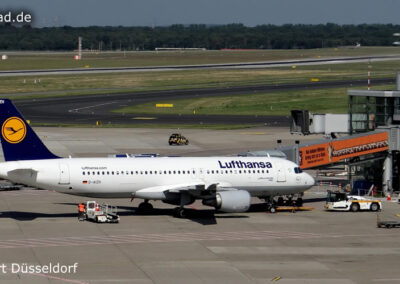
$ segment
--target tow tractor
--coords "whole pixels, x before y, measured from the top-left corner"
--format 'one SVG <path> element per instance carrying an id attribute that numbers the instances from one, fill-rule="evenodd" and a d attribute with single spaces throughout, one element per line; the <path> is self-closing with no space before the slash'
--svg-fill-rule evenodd
<path id="1" fill-rule="evenodd" d="M 87 201 L 85 205 L 85 210 L 83 214 L 81 215 L 80 220 L 90 220 L 99 223 L 118 223 L 120 219 L 119 215 L 117 213 L 117 207 L 115 206 L 111 206 L 107 204 L 99 204 L 95 201 Z"/>
<path id="2" fill-rule="evenodd" d="M 361 196 L 352 195 L 348 195 L 344 192 L 332 191 L 328 191 L 327 199 L 326 204 L 326 209 L 334 211 L 349 211 L 356 212 L 360 210 L 378 211 L 382 209 L 382 201 L 375 199 L 371 199 Z"/>

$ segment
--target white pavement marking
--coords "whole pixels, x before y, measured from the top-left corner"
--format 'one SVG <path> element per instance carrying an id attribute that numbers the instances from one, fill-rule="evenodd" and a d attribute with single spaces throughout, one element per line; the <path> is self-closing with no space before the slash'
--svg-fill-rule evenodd
<path id="1" fill-rule="evenodd" d="M 86 109 L 94 108 L 100 106 L 114 104 L 117 102 L 107 102 L 109 103 L 105 103 L 94 105 L 78 108 L 68 110 L 68 112 L 77 112 L 81 110 Z"/>
<path id="2" fill-rule="evenodd" d="M 259 247 L 261 246 L 253 247 L 242 247 L 244 246 L 226 247 L 212 246 L 208 247 L 214 254 L 240 255 L 300 255 L 304 256 L 315 255 L 328 255 L 332 256 L 343 255 L 355 255 L 359 256 L 378 255 L 400 255 L 400 248 L 375 248 L 365 247 L 361 248 L 347 247 L 334 248 L 328 247 L 313 247 L 310 251 L 310 248 L 306 247 Z"/>
<path id="3" fill-rule="evenodd" d="M 244 231 L 242 232 L 228 232 L 182 233 L 131 235 L 91 236 L 68 237 L 52 238 L 24 239 L 4 240 L 0 240 L 0 249 L 65 246 L 80 246 L 93 245 L 116 244 L 171 242 L 211 241 L 255 240 L 278 239 L 299 239 L 322 238 L 341 238 L 366 236 L 362 235 L 325 235 L 299 232 L 277 231 Z M 301 253 L 305 254 L 309 253 L 307 249 L 298 248 L 285 250 L 266 247 L 258 247 L 248 248 L 234 247 L 228 252 L 224 251 L 224 248 L 216 247 L 210 247 L 217 253 L 238 253 L 240 252 L 254 254 L 263 254 L 267 253 L 276 254 L 297 254 Z M 387 249 L 383 248 L 377 249 L 363 249 L 351 248 L 343 250 L 324 248 L 317 249 L 312 251 L 316 254 L 326 253 L 329 254 L 346 254 L 350 251 L 354 251 L 355 254 L 371 253 L 372 254 L 400 254 L 400 249 Z M 369 237 L 379 238 L 387 235 L 378 234 L 367 236 Z"/>
<path id="4" fill-rule="evenodd" d="M 321 235 L 297 232 L 282 232 L 260 231 L 251 231 L 249 232 L 218 232 L 196 233 L 184 233 L 158 234 L 136 235 L 95 236 L 79 237 L 44 238 L 40 239 L 1 240 L 0 241 L 0 249 L 13 248 L 36 247 L 70 246 L 91 245 L 113 244 L 134 243 L 163 242 L 201 241 L 214 240 L 212 241 L 243 240 L 266 239 L 279 239 L 302 238 L 306 239 L 323 237 Z"/>

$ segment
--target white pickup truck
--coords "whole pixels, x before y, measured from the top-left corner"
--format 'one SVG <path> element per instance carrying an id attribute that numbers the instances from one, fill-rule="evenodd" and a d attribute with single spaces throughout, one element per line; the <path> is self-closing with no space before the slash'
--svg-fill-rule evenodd
<path id="1" fill-rule="evenodd" d="M 326 204 L 326 209 L 334 211 L 349 211 L 356 212 L 360 210 L 378 211 L 382 209 L 382 202 L 376 199 L 372 199 L 360 196 L 348 195 L 343 192 L 334 192 L 328 191 L 328 194 Z"/>

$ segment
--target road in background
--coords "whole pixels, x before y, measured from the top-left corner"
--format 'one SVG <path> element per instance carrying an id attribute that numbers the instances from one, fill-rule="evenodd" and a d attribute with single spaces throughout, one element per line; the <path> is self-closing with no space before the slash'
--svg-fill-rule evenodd
<path id="1" fill-rule="evenodd" d="M 386 56 L 368 56 L 346 57 L 339 57 L 319 59 L 293 60 L 277 61 L 255 62 L 236 63 L 214 64 L 183 65 L 165 66 L 135 67 L 120 67 L 98 68 L 76 68 L 54 69 L 30 70 L 20 70 L 0 71 L 0 77 L 12 76 L 55 75 L 78 74 L 112 73 L 131 72 L 173 71 L 184 70 L 213 69 L 237 69 L 241 68 L 250 69 L 258 68 L 279 67 L 310 65 L 333 64 L 372 62 L 394 60 L 400 59 L 400 56 L 396 55 L 388 55 Z"/>

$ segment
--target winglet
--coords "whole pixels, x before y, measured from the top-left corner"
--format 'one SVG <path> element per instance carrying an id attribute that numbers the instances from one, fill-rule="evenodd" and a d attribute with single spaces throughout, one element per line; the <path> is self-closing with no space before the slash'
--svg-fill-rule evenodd
<path id="1" fill-rule="evenodd" d="M 0 121 L 1 133 L 0 138 L 4 156 L 6 161 L 31 160 L 60 158 L 50 152 L 23 117 L 13 104 L 9 99 L 0 99 Z"/>

